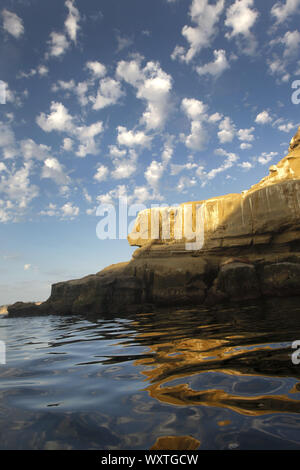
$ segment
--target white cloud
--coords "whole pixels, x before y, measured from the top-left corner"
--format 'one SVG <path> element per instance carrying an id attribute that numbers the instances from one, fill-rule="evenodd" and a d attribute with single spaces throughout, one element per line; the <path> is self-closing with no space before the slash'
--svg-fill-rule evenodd
<path id="1" fill-rule="evenodd" d="M 77 37 L 77 31 L 79 30 L 79 26 L 80 16 L 78 9 L 74 6 L 75 0 L 66 0 L 65 5 L 68 9 L 68 15 L 65 21 L 65 27 L 68 34 L 71 40 L 75 43 L 76 43 Z"/>
<path id="2" fill-rule="evenodd" d="M 282 23 L 287 20 L 291 16 L 295 14 L 296 14 L 299 9 L 300 5 L 300 0 L 285 0 L 285 2 L 278 2 L 274 5 L 273 6 L 271 10 L 271 14 L 276 18 L 276 22 L 277 24 Z"/>
<path id="3" fill-rule="evenodd" d="M 93 109 L 96 110 L 102 109 L 108 106 L 116 104 L 119 100 L 124 94 L 121 88 L 120 82 L 108 77 L 102 79 L 99 84 L 99 87 L 96 98 L 94 100 Z"/>
<path id="4" fill-rule="evenodd" d="M 58 82 L 52 85 L 51 90 L 51 91 L 56 92 L 60 90 L 69 91 L 74 89 L 75 87 L 75 81 L 72 79 L 68 81 L 58 80 Z"/>
<path id="5" fill-rule="evenodd" d="M 40 160 L 44 160 L 50 156 L 51 149 L 50 147 L 43 144 L 37 144 L 31 139 L 25 139 L 20 142 L 20 147 L 21 153 L 24 159 L 26 160 L 35 159 Z"/>
<path id="6" fill-rule="evenodd" d="M 251 8 L 254 4 L 254 0 L 236 0 L 227 10 L 225 25 L 232 30 L 225 35 L 229 39 L 236 37 L 244 37 L 245 43 L 244 52 L 250 54 L 254 52 L 256 45 L 256 41 L 253 35 L 250 31 L 257 19 L 259 15 L 257 11 Z"/>
<path id="7" fill-rule="evenodd" d="M 143 131 L 140 131 L 134 132 L 131 130 L 128 131 L 126 127 L 120 126 L 118 126 L 117 129 L 118 133 L 117 140 L 119 144 L 119 145 L 123 145 L 129 147 L 133 147 L 137 146 L 144 147 L 149 147 L 149 146 L 151 142 L 151 137 L 146 135 Z"/>
<path id="8" fill-rule="evenodd" d="M 73 147 L 73 141 L 72 139 L 67 137 L 68 138 L 64 138 L 63 143 L 63 147 L 62 145 L 63 150 L 67 151 L 71 151 Z"/>
<path id="9" fill-rule="evenodd" d="M 128 155 L 126 155 L 126 150 L 124 155 L 122 151 L 116 152 L 117 148 L 113 149 L 111 148 L 112 153 L 113 153 L 117 156 L 113 159 L 113 163 L 115 167 L 114 171 L 112 173 L 112 177 L 115 179 L 121 179 L 128 178 L 136 172 L 137 168 L 137 153 L 132 149 L 129 150 Z M 119 155 L 116 154 L 119 153 Z"/>
<path id="10" fill-rule="evenodd" d="M 53 157 L 49 157 L 44 161 L 44 165 L 42 171 L 41 177 L 44 178 L 48 178 L 52 179 L 59 185 L 67 185 L 70 183 L 70 179 L 65 173 L 63 167 L 57 159 Z"/>
<path id="11" fill-rule="evenodd" d="M 193 0 L 191 5 L 189 14 L 192 22 L 197 26 L 193 27 L 185 25 L 182 30 L 182 35 L 185 37 L 189 44 L 189 48 L 187 51 L 181 46 L 176 46 L 174 51 L 171 57 L 174 59 L 177 58 L 188 63 L 205 47 L 209 47 L 216 33 L 216 26 L 219 20 L 221 14 L 224 8 L 224 0 L 219 0 L 214 4 L 209 4 L 208 0 Z"/>
<path id="12" fill-rule="evenodd" d="M 242 143 L 240 146 L 241 150 L 247 150 L 251 148 L 252 148 L 252 144 L 246 143 Z"/>
<path id="13" fill-rule="evenodd" d="M 0 191 L 4 194 L 11 200 L 15 201 L 18 209 L 22 209 L 26 208 L 33 198 L 34 199 L 39 193 L 39 188 L 35 185 L 31 184 L 30 179 L 30 172 L 32 168 L 32 162 L 25 162 L 23 166 L 16 170 L 10 171 L 9 174 L 1 175 L 0 182 Z"/>
<path id="14" fill-rule="evenodd" d="M 24 267 L 24 271 L 26 271 L 30 270 L 31 266 L 31 264 L 25 264 Z"/>
<path id="15" fill-rule="evenodd" d="M 109 148 L 109 152 L 111 156 L 116 158 L 120 158 L 125 156 L 127 152 L 128 151 L 124 149 L 122 150 L 118 148 L 118 147 L 114 145 L 110 145 Z"/>
<path id="16" fill-rule="evenodd" d="M 285 48 L 283 55 L 283 57 L 291 58 L 297 55 L 298 51 L 299 51 L 300 39 L 300 35 L 299 31 L 295 30 L 296 31 L 287 31 L 281 41 L 284 44 Z"/>
<path id="17" fill-rule="evenodd" d="M 147 168 L 144 174 L 146 179 L 148 183 L 151 187 L 156 189 L 158 186 L 159 182 L 163 175 L 165 167 L 164 167 L 163 163 L 153 160 L 149 166 Z"/>
<path id="18" fill-rule="evenodd" d="M 49 71 L 48 67 L 42 64 L 38 66 L 37 70 L 40 76 L 45 76 L 47 75 Z"/>
<path id="19" fill-rule="evenodd" d="M 205 175 L 208 180 L 214 179 L 218 174 L 223 172 L 229 169 L 237 162 L 239 158 L 236 154 L 228 152 L 223 149 L 218 149 L 214 152 L 218 155 L 224 156 L 226 157 L 222 165 L 217 168 L 211 170 Z M 204 181 L 203 185 L 205 185 L 207 181 Z"/>
<path id="20" fill-rule="evenodd" d="M 76 154 L 79 157 L 84 157 L 89 154 L 95 155 L 99 150 L 98 146 L 95 140 L 96 137 L 103 132 L 103 121 L 99 121 L 94 123 L 89 126 L 84 126 L 76 127 L 74 133 L 80 142 L 80 144 Z"/>
<path id="21" fill-rule="evenodd" d="M 79 208 L 75 206 L 73 206 L 71 202 L 68 202 L 61 207 L 62 216 L 65 218 L 69 217 L 69 218 L 73 219 L 74 217 L 78 216 L 79 212 Z"/>
<path id="22" fill-rule="evenodd" d="M 98 182 L 105 181 L 107 179 L 108 173 L 108 168 L 103 165 L 100 165 L 97 169 L 97 171 L 93 178 L 97 180 Z"/>
<path id="23" fill-rule="evenodd" d="M 208 106 L 201 101 L 191 98 L 192 99 L 186 98 L 185 97 L 182 101 L 181 106 L 184 112 L 190 120 L 200 120 L 204 118 L 206 113 L 208 109 Z"/>
<path id="24" fill-rule="evenodd" d="M 255 121 L 256 123 L 261 124 L 267 124 L 271 122 L 272 122 L 272 120 L 271 116 L 270 116 L 268 111 L 264 110 L 256 116 Z"/>
<path id="25" fill-rule="evenodd" d="M 209 122 L 214 123 L 215 123 L 221 120 L 223 116 L 219 113 L 217 112 L 213 114 L 209 117 Z"/>
<path id="26" fill-rule="evenodd" d="M 0 146 L 3 150 L 3 154 L 4 158 L 11 158 L 15 156 L 16 155 L 15 142 L 15 136 L 13 131 L 10 126 L 0 121 Z"/>
<path id="27" fill-rule="evenodd" d="M 185 143 L 186 147 L 191 149 L 194 150 L 199 150 L 197 151 L 203 150 L 206 144 L 208 138 L 206 128 L 205 130 L 203 123 L 199 121 L 194 120 L 196 121 L 191 121 L 191 129 L 190 134 L 186 136 L 182 135 L 181 136 Z"/>
<path id="28" fill-rule="evenodd" d="M 265 165 L 269 163 L 274 157 L 278 155 L 278 152 L 274 152 L 266 153 L 268 152 L 263 152 L 259 158 L 257 159 L 260 164 Z"/>
<path id="29" fill-rule="evenodd" d="M 50 33 L 50 38 L 49 43 L 50 49 L 49 54 L 54 57 L 58 57 L 64 54 L 67 50 L 69 48 L 70 44 L 65 34 L 54 31 Z"/>
<path id="30" fill-rule="evenodd" d="M 24 28 L 22 19 L 16 14 L 5 9 L 2 10 L 3 24 L 3 29 L 16 38 L 19 38 L 24 32 Z"/>
<path id="31" fill-rule="evenodd" d="M 101 63 L 97 61 L 90 61 L 86 63 L 86 68 L 91 71 L 92 75 L 94 79 L 101 78 L 103 78 L 106 74 L 106 67 Z"/>
<path id="32" fill-rule="evenodd" d="M 163 127 L 167 118 L 170 108 L 170 94 L 172 87 L 172 77 L 162 70 L 158 62 L 148 62 L 142 70 L 140 64 L 140 57 L 129 62 L 119 61 L 116 72 L 117 76 L 133 86 L 137 89 L 136 97 L 139 99 L 146 101 L 147 106 L 141 118 L 140 122 L 146 125 L 146 129 L 158 129 Z"/>
<path id="33" fill-rule="evenodd" d="M 211 75 L 215 77 L 219 77 L 225 70 L 229 68 L 229 64 L 226 57 L 226 52 L 223 50 L 215 50 L 214 52 L 215 60 L 205 65 L 196 67 L 196 70 L 199 75 Z"/>
<path id="34" fill-rule="evenodd" d="M 198 166 L 196 163 L 188 162 L 189 163 L 181 164 L 171 164 L 171 175 L 176 175 L 180 173 L 185 170 L 194 170 L 199 167 Z"/>
<path id="35" fill-rule="evenodd" d="M 50 216 L 50 217 L 59 215 L 59 212 L 55 209 L 57 209 L 57 206 L 55 204 L 51 203 L 50 202 L 46 210 L 42 210 L 40 213 L 40 215 L 43 215 Z"/>
<path id="36" fill-rule="evenodd" d="M 183 140 L 187 148 L 200 151 L 204 148 L 208 138 L 206 129 L 205 128 L 203 122 L 207 117 L 206 113 L 209 107 L 201 101 L 194 99 L 184 98 L 181 103 L 181 107 L 184 112 L 191 121 L 191 127 L 190 134 L 188 135 L 181 134 L 181 140 Z"/>
<path id="37" fill-rule="evenodd" d="M 231 142 L 234 138 L 236 131 L 236 129 L 233 123 L 229 117 L 225 117 L 221 122 L 219 125 L 219 129 L 218 136 L 220 142 L 222 143 L 226 143 Z"/>
<path id="38" fill-rule="evenodd" d="M 52 102 L 50 108 L 51 112 L 49 115 L 45 115 L 45 113 L 41 113 L 36 120 L 37 124 L 46 132 L 56 131 L 63 132 L 68 132 L 73 130 L 73 125 L 72 116 L 69 115 L 68 111 L 62 103 L 56 102 Z"/>
<path id="39" fill-rule="evenodd" d="M 288 122 L 284 124 L 280 124 L 278 127 L 279 130 L 283 132 L 288 133 L 292 131 L 292 130 L 296 128 L 296 125 L 292 122 Z"/>
<path id="40" fill-rule="evenodd" d="M 252 163 L 247 161 L 248 162 L 243 162 L 240 164 L 237 165 L 245 170 L 251 170 L 249 169 L 253 168 L 253 164 Z"/>
<path id="41" fill-rule="evenodd" d="M 255 129 L 256 128 L 252 127 L 248 129 L 242 129 L 238 130 L 237 135 L 238 139 L 241 141 L 252 142 L 254 139 L 253 133 Z"/>

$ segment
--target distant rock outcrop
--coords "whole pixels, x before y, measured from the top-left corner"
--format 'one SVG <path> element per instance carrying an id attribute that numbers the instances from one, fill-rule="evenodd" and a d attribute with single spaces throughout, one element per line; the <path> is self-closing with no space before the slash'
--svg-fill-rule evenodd
<path id="1" fill-rule="evenodd" d="M 77 280 L 53 284 L 50 298 L 39 306 L 18 303 L 8 307 L 9 315 L 32 314 L 71 314 L 89 312 L 115 314 L 165 306 L 213 305 L 228 302 L 252 301 L 271 297 L 300 296 L 300 128 L 291 142 L 288 155 L 270 169 L 269 175 L 248 190 L 238 194 L 232 194 L 208 200 L 183 204 L 180 209 L 172 208 L 150 209 L 139 213 L 134 229 L 128 237 L 129 244 L 139 247 L 130 262 L 111 266 L 99 273 Z M 197 235 L 201 231 L 199 243 Z"/>

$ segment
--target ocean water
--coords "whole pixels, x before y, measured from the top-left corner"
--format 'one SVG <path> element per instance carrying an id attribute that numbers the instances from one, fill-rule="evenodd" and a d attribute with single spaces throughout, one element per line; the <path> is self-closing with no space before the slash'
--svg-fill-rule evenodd
<path id="1" fill-rule="evenodd" d="M 113 319 L 84 316 L 53 316 L 16 318 L 0 317 L 0 339 L 6 343 L 6 364 L 0 364 L 0 449 L 150 449 L 159 439 L 192 437 L 201 449 L 300 449 L 300 366 L 292 361 L 292 343 L 300 338 L 300 305 L 295 301 L 277 301 L 270 305 L 228 308 L 220 310 L 194 309 L 145 313 L 127 317 L 120 315 Z"/>

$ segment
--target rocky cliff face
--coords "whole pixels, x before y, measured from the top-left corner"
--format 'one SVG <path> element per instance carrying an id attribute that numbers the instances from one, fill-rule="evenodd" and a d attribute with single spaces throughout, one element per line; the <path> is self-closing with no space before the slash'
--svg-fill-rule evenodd
<path id="1" fill-rule="evenodd" d="M 139 247 L 130 262 L 112 266 L 98 273 L 79 280 L 64 282 L 53 285 L 50 298 L 39 306 L 20 303 L 8 307 L 9 314 L 84 313 L 88 312 L 116 314 L 127 311 L 135 311 L 162 306 L 215 305 L 219 303 L 249 301 L 271 297 L 300 296 L 300 128 L 291 142 L 288 155 L 270 169 L 269 175 L 246 191 L 208 200 L 183 204 L 180 208 L 165 208 L 143 211 L 138 215 L 134 229 L 128 237 L 129 244 Z"/>

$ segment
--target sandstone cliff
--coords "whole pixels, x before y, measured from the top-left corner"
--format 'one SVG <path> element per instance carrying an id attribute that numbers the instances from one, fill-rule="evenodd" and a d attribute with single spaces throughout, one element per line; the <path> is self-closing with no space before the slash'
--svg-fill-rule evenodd
<path id="1" fill-rule="evenodd" d="M 50 298 L 39 306 L 20 302 L 8 307 L 9 315 L 27 314 L 70 313 L 85 313 L 89 312 L 115 314 L 128 311 L 139 311 L 160 306 L 212 305 L 226 302 L 249 301 L 273 297 L 300 296 L 300 128 L 290 144 L 289 153 L 276 165 L 272 166 L 267 177 L 241 194 L 232 194 L 207 200 L 183 204 L 180 208 L 164 208 L 144 211 L 139 214 L 133 231 L 128 237 L 129 244 L 139 247 L 130 262 L 111 266 L 98 273 L 78 280 L 53 284 Z"/>

